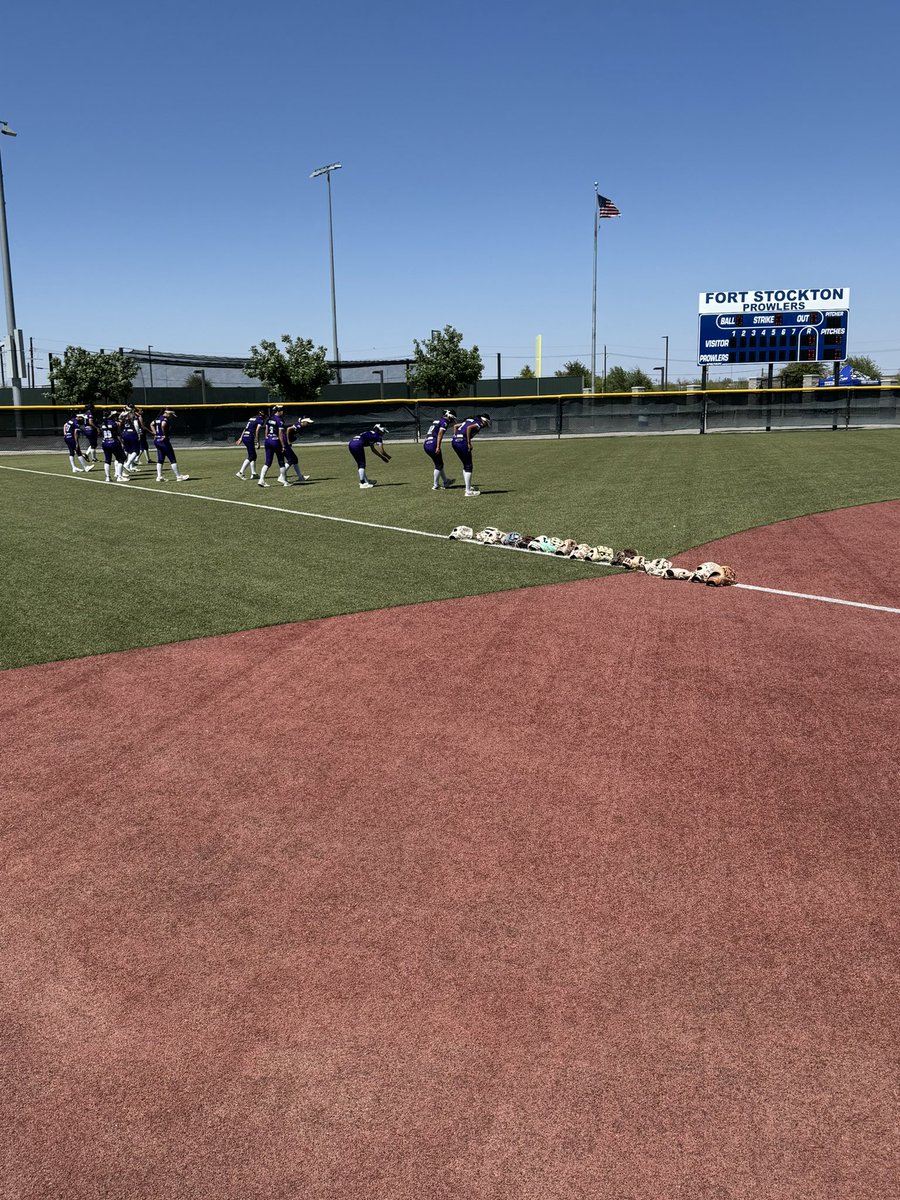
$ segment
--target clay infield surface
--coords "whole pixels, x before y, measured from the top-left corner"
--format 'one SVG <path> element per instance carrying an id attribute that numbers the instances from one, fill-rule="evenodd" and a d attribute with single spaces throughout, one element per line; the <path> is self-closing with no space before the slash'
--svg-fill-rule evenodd
<path id="1" fill-rule="evenodd" d="M 5 742 L 0 775 L 2 825 L 2 1198 L 485 1198 L 894 1200 L 898 1193 L 898 678 L 900 615 L 732 588 L 721 591 L 633 574 L 339 618 L 3 673 L 0 683 Z M 730 561 L 745 583 L 900 608 L 900 502 L 794 520 L 698 549 L 679 561 Z"/>

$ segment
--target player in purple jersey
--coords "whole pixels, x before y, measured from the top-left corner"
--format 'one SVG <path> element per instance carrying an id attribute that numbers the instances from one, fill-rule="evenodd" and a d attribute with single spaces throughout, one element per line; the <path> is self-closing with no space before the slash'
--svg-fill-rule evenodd
<path id="1" fill-rule="evenodd" d="M 258 486 L 263 487 L 269 486 L 265 481 L 266 474 L 272 464 L 273 460 L 277 460 L 279 468 L 278 482 L 286 487 L 290 486 L 285 476 L 285 450 L 286 440 L 283 414 L 284 410 L 284 405 L 275 405 L 269 417 L 265 419 L 264 434 L 264 442 L 265 462 L 260 472 Z"/>
<path id="2" fill-rule="evenodd" d="M 303 475 L 299 467 L 298 459 L 293 447 L 293 443 L 303 430 L 312 424 L 313 420 L 307 417 L 300 417 L 293 424 L 285 427 L 285 445 L 284 449 L 287 468 L 292 468 L 296 474 L 298 484 L 306 481 L 308 477 Z"/>
<path id="3" fill-rule="evenodd" d="M 260 408 L 255 415 L 250 417 L 243 431 L 236 441 L 234 445 L 244 445 L 246 456 L 235 476 L 242 480 L 246 479 L 244 473 L 249 466 L 249 479 L 257 479 L 255 467 L 260 436 L 265 420 L 264 410 Z"/>
<path id="4" fill-rule="evenodd" d="M 174 450 L 171 444 L 170 435 L 171 424 L 177 415 L 170 409 L 165 409 L 151 423 L 151 428 L 157 453 L 157 467 L 156 482 L 163 482 L 163 468 L 165 461 L 169 461 L 172 472 L 178 482 L 189 480 L 189 475 L 181 473 L 178 467 Z"/>
<path id="5" fill-rule="evenodd" d="M 140 454 L 139 427 L 135 411 L 131 408 L 123 409 L 119 416 L 122 443 L 126 454 L 124 470 L 130 473 L 136 470 L 136 464 Z"/>
<path id="6" fill-rule="evenodd" d="M 455 426 L 458 418 L 454 410 L 446 409 L 440 418 L 432 422 L 425 436 L 423 447 L 426 454 L 432 459 L 434 470 L 432 490 L 438 490 L 442 482 L 445 489 L 450 487 L 454 481 L 448 478 L 444 469 L 442 450 L 442 443 L 446 430 L 451 426 Z"/>
<path id="7" fill-rule="evenodd" d="M 115 482 L 120 483 L 127 483 L 131 477 L 123 472 L 123 465 L 125 461 L 125 453 L 121 442 L 119 421 L 113 411 L 102 416 L 100 423 L 100 430 L 104 460 L 104 470 L 106 482 L 111 482 L 110 475 L 110 466 L 113 465 Z"/>
<path id="8" fill-rule="evenodd" d="M 93 464 L 89 464 L 85 459 L 81 451 L 80 442 L 80 428 L 78 418 L 75 413 L 71 413 L 63 426 L 63 439 L 67 448 L 72 472 L 76 473 L 87 472 L 91 470 Z M 76 458 L 80 465 L 76 465 Z"/>
<path id="9" fill-rule="evenodd" d="M 488 414 L 482 414 L 476 417 L 464 420 L 455 427 L 452 439 L 452 446 L 462 464 L 465 484 L 465 497 L 475 497 L 481 494 L 473 487 L 472 480 L 473 469 L 471 444 L 473 439 L 485 426 L 489 426 L 491 422 Z"/>
<path id="10" fill-rule="evenodd" d="M 385 462 L 390 461 L 390 456 L 383 448 L 383 437 L 389 432 L 383 425 L 375 424 L 371 429 L 354 436 L 348 443 L 348 449 L 357 465 L 359 478 L 359 485 L 361 489 L 374 488 L 376 481 L 368 479 L 366 472 L 366 459 L 365 454 L 367 447 Z"/>
<path id="11" fill-rule="evenodd" d="M 98 435 L 97 420 L 92 404 L 87 409 L 78 415 L 79 432 L 87 442 L 87 448 L 84 452 L 86 458 L 92 463 L 96 462 L 96 454 L 98 443 Z"/>
<path id="12" fill-rule="evenodd" d="M 143 409 L 138 407 L 134 409 L 135 418 L 139 441 L 139 462 L 142 457 L 149 466 L 151 460 L 148 442 L 148 431 L 144 422 Z"/>

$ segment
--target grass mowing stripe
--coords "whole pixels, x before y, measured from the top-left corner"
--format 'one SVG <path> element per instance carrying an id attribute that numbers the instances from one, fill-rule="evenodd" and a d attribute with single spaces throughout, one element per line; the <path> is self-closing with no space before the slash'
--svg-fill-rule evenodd
<path id="1" fill-rule="evenodd" d="M 132 483 L 113 485 L 123 487 L 127 490 L 198 500 L 307 518 L 444 540 L 447 535 L 411 528 L 286 508 L 276 505 L 237 500 L 184 491 L 177 488 L 159 487 L 154 485 Z M 781 596 L 854 607 L 900 615 L 900 608 L 766 587 L 739 582 L 736 586 L 749 590 Z M 80 480 L 77 475 L 0 465 L 0 469 L 79 482 L 106 485 L 109 481 L 99 478 Z M 460 544 L 493 550 L 503 550 L 526 554 L 534 553 L 518 547 L 486 544 L 472 540 Z M 559 563 L 568 559 L 548 554 L 546 558 Z"/>
<path id="2" fill-rule="evenodd" d="M 585 578 L 583 563 L 524 552 L 507 555 L 468 553 L 446 535 L 458 524 L 491 526 L 536 535 L 545 533 L 592 544 L 635 547 L 648 558 L 672 557 L 731 534 L 804 515 L 897 498 L 900 430 L 776 432 L 763 436 L 591 438 L 557 441 L 479 440 L 474 461 L 481 498 L 465 499 L 462 488 L 432 492 L 433 466 L 419 445 L 398 444 L 377 488 L 360 493 L 355 465 L 344 447 L 304 443 L 299 450 L 304 475 L 303 510 L 323 519 L 288 520 L 301 496 L 287 488 L 278 505 L 245 503 L 233 474 L 243 451 L 179 446 L 179 463 L 192 477 L 188 484 L 153 484 L 149 473 L 124 486 L 141 491 L 177 490 L 231 503 L 149 505 L 123 501 L 112 486 L 70 489 L 51 486 L 45 478 L 0 469 L 0 503 L 4 506 L 3 567 L 0 588 L 0 667 L 25 665 L 343 614 Z M 28 456 L 27 468 L 73 479 L 60 451 Z M 397 537 L 395 529 L 433 535 Z"/>

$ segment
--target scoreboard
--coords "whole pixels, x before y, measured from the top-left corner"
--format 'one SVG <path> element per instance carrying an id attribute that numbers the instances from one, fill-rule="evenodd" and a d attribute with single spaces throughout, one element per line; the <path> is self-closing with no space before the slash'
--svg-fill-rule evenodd
<path id="1" fill-rule="evenodd" d="M 849 288 L 793 289 L 774 291 L 709 292 L 700 294 L 698 364 L 764 364 L 771 363 L 841 361 L 847 357 L 849 302 Z"/>

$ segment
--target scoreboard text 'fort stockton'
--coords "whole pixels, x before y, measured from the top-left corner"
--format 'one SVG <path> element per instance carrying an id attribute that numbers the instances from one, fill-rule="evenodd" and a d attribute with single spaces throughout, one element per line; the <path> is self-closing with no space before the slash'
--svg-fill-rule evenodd
<path id="1" fill-rule="evenodd" d="M 850 290 L 845 287 L 706 291 L 699 294 L 699 339 L 698 364 L 760 364 L 799 361 L 840 361 L 846 357 Z"/>

